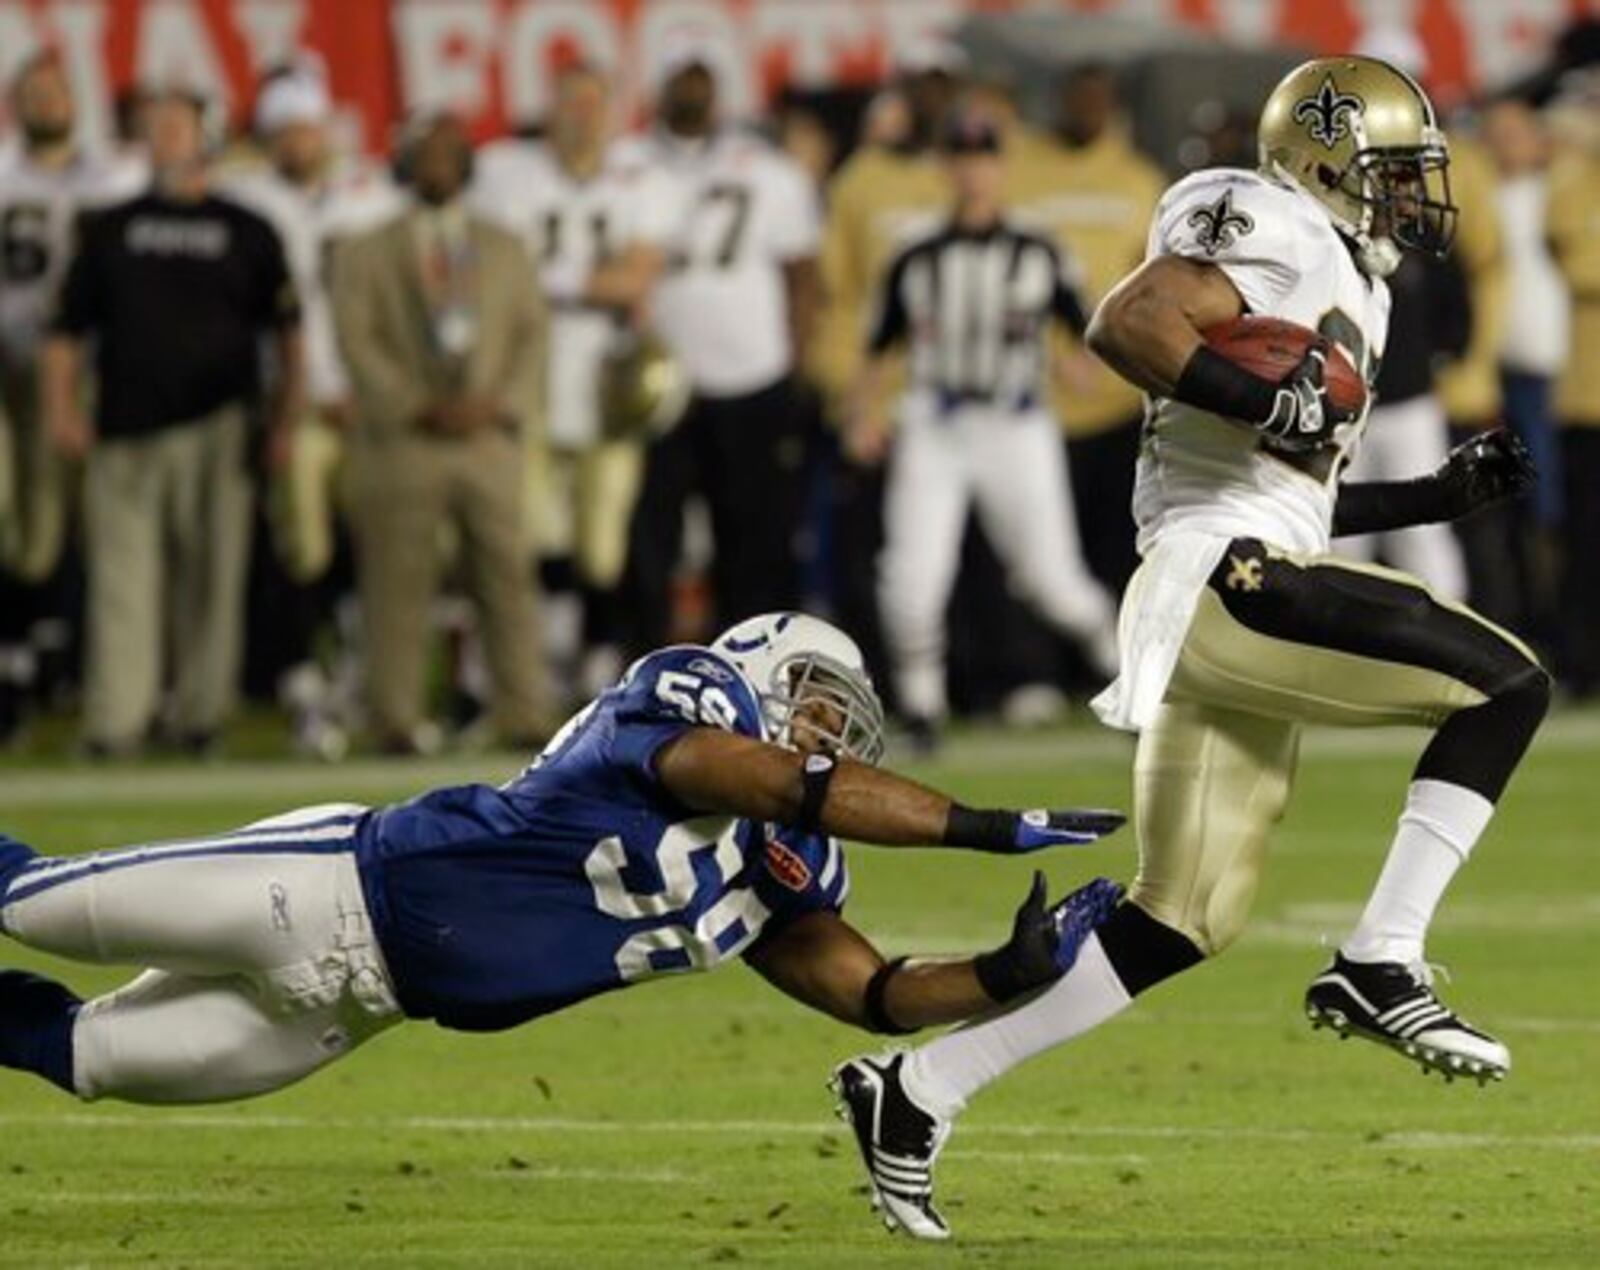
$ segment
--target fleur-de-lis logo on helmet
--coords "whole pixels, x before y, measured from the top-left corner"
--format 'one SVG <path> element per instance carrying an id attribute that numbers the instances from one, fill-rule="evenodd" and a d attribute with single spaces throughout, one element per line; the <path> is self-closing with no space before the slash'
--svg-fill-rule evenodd
<path id="1" fill-rule="evenodd" d="M 1330 149 L 1351 133 L 1349 116 L 1365 109 L 1365 103 L 1359 97 L 1339 91 L 1331 75 L 1325 75 L 1316 94 L 1297 101 L 1293 111 L 1293 120 L 1306 124 L 1309 137 Z"/>
<path id="2" fill-rule="evenodd" d="M 1186 224 L 1198 231 L 1197 243 L 1211 256 L 1235 242 L 1235 238 L 1251 233 L 1255 227 L 1253 218 L 1247 213 L 1233 208 L 1231 189 L 1225 191 L 1216 202 L 1197 208 L 1186 217 Z"/>

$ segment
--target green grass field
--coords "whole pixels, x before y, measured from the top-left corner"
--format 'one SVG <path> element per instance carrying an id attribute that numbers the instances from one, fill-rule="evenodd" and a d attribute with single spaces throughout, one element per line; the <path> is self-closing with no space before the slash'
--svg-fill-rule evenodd
<path id="1" fill-rule="evenodd" d="M 831 1063 L 871 1041 L 780 999 L 743 968 L 658 981 L 506 1035 L 470 1038 L 422 1026 L 398 1029 L 302 1087 L 254 1103 L 164 1112 L 107 1104 L 80 1107 L 30 1079 L 0 1073 L 0 1261 L 7 1265 L 419 1265 L 629 1267 L 721 1263 L 832 1266 L 1422 1265 L 1436 1267 L 1600 1264 L 1600 779 L 1600 718 L 1570 714 L 1553 721 L 1446 905 L 1429 952 L 1455 974 L 1447 998 L 1512 1044 L 1517 1068 L 1504 1086 L 1446 1085 L 1375 1047 L 1312 1033 L 1299 1015 L 1299 993 L 1353 918 L 1379 865 L 1417 738 L 1391 734 L 1312 738 L 1251 931 L 1225 958 L 1155 992 L 1112 1025 L 1015 1073 L 973 1105 L 944 1156 L 939 1184 L 956 1243 L 932 1248 L 885 1235 L 868 1210 L 852 1147 L 821 1086 Z M 264 764 L 132 771 L 12 770 L 0 778 L 0 825 L 43 849 L 64 852 L 207 829 L 334 796 L 381 801 L 441 780 L 505 775 L 493 762 L 414 768 L 362 763 L 338 770 Z M 957 950 L 998 941 L 1033 862 L 855 848 L 850 916 L 890 951 Z M 920 774 L 975 802 L 1127 804 L 1129 751 L 1119 737 L 1077 731 L 1037 738 L 973 733 Z M 1093 850 L 1046 861 L 1059 890 L 1097 870 L 1127 877 L 1134 847 L 1127 833 Z M 115 977 L 54 966 L 80 990 L 106 987 Z M 8 946 L 6 964 L 41 965 Z"/>

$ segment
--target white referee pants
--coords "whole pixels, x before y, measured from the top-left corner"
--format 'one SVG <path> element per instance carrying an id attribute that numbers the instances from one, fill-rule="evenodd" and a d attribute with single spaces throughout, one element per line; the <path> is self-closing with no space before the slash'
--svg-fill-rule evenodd
<path id="1" fill-rule="evenodd" d="M 38 857 L 12 879 L 0 900 L 0 929 L 28 947 L 81 961 L 151 967 L 126 986 L 83 1004 L 73 1030 L 75 1090 L 86 1101 L 106 1096 L 140 1103 L 197 1103 L 246 1097 L 285 1087 L 341 1056 L 401 1019 L 371 928 L 350 844 L 362 807 L 335 803 L 268 819 L 214 838 L 160 843 L 75 857 Z"/>
<path id="2" fill-rule="evenodd" d="M 1078 642 L 1103 673 L 1115 672 L 1115 606 L 1083 560 L 1060 430 L 1051 415 L 1040 408 L 1018 413 L 972 404 L 942 414 L 927 397 L 912 393 L 903 399 L 886 488 L 884 549 L 879 562 L 879 604 L 901 709 L 905 714 L 938 720 L 946 714 L 946 611 L 956 578 L 968 510 L 974 504 L 985 534 L 1008 574 L 1012 589 L 1056 629 Z"/>
<path id="3" fill-rule="evenodd" d="M 1349 483 L 1409 480 L 1429 473 L 1444 462 L 1449 448 L 1448 426 L 1442 405 L 1435 395 L 1427 394 L 1398 403 L 1374 406 L 1356 454 L 1343 479 Z M 1448 524 L 1428 524 L 1377 534 L 1340 538 L 1334 544 L 1335 553 L 1370 562 L 1381 555 L 1394 567 L 1421 579 L 1443 600 L 1462 601 L 1467 593 L 1467 577 L 1461 546 Z"/>

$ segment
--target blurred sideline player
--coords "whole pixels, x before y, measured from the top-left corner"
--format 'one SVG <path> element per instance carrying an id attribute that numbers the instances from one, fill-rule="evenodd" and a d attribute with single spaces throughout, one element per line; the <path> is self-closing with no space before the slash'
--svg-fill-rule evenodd
<path id="1" fill-rule="evenodd" d="M 999 131 L 986 115 L 960 109 L 948 119 L 941 141 L 953 200 L 944 223 L 904 244 L 887 269 L 868 343 L 870 358 L 853 391 L 845 445 L 857 462 L 882 461 L 892 433 L 881 405 L 890 351 L 904 342 L 910 349 L 909 384 L 897 407 L 885 509 L 885 545 L 880 564 L 880 605 L 899 706 L 917 740 L 929 744 L 948 711 L 945 688 L 946 608 L 954 586 L 969 509 L 974 506 L 1018 593 L 1054 628 L 1081 644 L 1092 665 L 1108 679 L 1116 670 L 1114 604 L 1081 560 L 1059 427 L 1044 403 L 1048 370 L 1059 370 L 1049 342 L 1052 321 L 1081 333 L 1087 319 L 1071 265 L 1045 237 L 1020 228 L 1001 203 L 1004 168 Z"/>
<path id="2" fill-rule="evenodd" d="M 803 501 L 807 442 L 793 376 L 805 359 L 817 305 L 818 208 L 810 181 L 797 163 L 762 138 L 719 119 L 717 78 L 707 52 L 688 41 L 667 51 L 652 131 L 619 144 L 626 161 L 663 173 L 678 185 L 685 209 L 670 267 L 651 298 L 653 326 L 686 370 L 693 394 L 679 426 L 651 446 L 630 533 L 628 597 L 635 647 L 650 647 L 666 638 L 672 615 L 672 578 L 679 559 L 685 505 L 697 495 L 708 507 L 714 545 L 711 582 L 719 622 L 792 604 L 799 585 L 796 543 Z"/>
<path id="3" fill-rule="evenodd" d="M 609 85 L 600 70 L 578 63 L 557 76 L 546 141 L 506 140 L 485 147 L 478 156 L 472 198 L 481 213 L 499 220 L 526 240 L 551 310 L 544 437 L 530 444 L 538 480 L 531 500 L 552 637 L 548 653 L 574 673 L 558 676 L 591 696 L 619 673 L 617 591 L 626 559 L 628 527 L 640 481 L 642 454 L 638 438 L 614 435 L 602 407 L 602 379 L 608 361 L 647 319 L 646 304 L 667 263 L 683 211 L 677 188 L 658 171 L 610 145 L 613 109 Z M 577 605 L 565 622 L 558 617 L 563 597 Z"/>
<path id="4" fill-rule="evenodd" d="M 1107 66 L 1091 64 L 1076 68 L 1063 83 L 1057 144 L 1040 153 L 1041 190 L 1018 194 L 1017 213 L 1050 230 L 1081 265 L 1083 292 L 1091 308 L 1142 259 L 1145 231 L 1165 183 L 1160 170 L 1132 144 L 1121 111 L 1114 72 Z M 1061 393 L 1055 406 L 1065 432 L 1069 472 L 1086 561 L 1102 584 L 1119 596 L 1138 564 L 1130 506 L 1143 412 L 1139 391 L 1096 358 L 1073 391 Z"/>
<path id="5" fill-rule="evenodd" d="M 1086 311 L 1141 260 L 1145 227 L 1165 182 L 1156 168 L 1129 143 L 1118 124 L 1115 82 L 1109 70 L 1091 64 L 1074 69 L 1065 80 L 1058 135 L 1046 133 L 1021 119 L 1014 87 L 1003 79 L 978 79 L 963 93 L 962 105 L 992 117 L 1000 129 L 1006 160 L 1006 209 L 1019 225 L 1047 237 L 1074 262 Z M 1138 563 L 1130 508 L 1142 406 L 1137 390 L 1084 350 L 1080 332 L 1058 323 L 1049 335 L 1058 360 L 1070 373 L 1053 378 L 1045 398 L 1063 433 L 1069 479 L 1067 520 L 1074 545 L 1092 574 L 1114 596 L 1119 596 Z M 1005 667 L 1024 684 L 1006 696 L 1002 716 L 1017 722 L 1046 722 L 1063 714 L 1067 703 L 1059 677 L 1059 659 L 1036 622 L 1027 619 L 1001 589 L 997 568 L 990 577 L 971 576 L 958 586 L 956 601 L 979 640 L 985 636 L 983 619 L 973 615 L 974 605 L 999 611 Z"/>
<path id="6" fill-rule="evenodd" d="M 1600 568 L 1595 568 L 1595 544 L 1600 541 L 1600 403 L 1600 358 L 1592 350 L 1600 349 L 1600 238 L 1595 217 L 1600 204 L 1600 112 L 1582 90 L 1556 105 L 1554 122 L 1568 143 L 1552 170 L 1544 232 L 1571 299 L 1571 355 L 1555 381 L 1552 408 L 1557 424 L 1562 470 L 1564 572 L 1561 600 L 1564 652 L 1561 683 L 1576 697 L 1588 698 L 1600 693 Z"/>
<path id="7" fill-rule="evenodd" d="M 347 746 L 345 726 L 324 669 L 314 660 L 312 644 L 339 595 L 327 593 L 336 554 L 341 437 L 355 422 L 352 392 L 334 330 L 331 296 L 340 244 L 399 214 L 404 200 L 387 176 L 368 163 L 335 156 L 329 134 L 332 104 L 321 66 L 302 60 L 269 73 L 260 86 L 253 123 L 270 161 L 267 167 L 230 173 L 223 181 L 225 190 L 268 219 L 279 234 L 302 303 L 307 385 L 305 417 L 296 421 L 282 465 L 274 472 L 270 506 L 275 552 L 296 593 L 282 598 L 293 612 L 278 614 L 288 646 L 282 652 L 286 665 L 278 690 L 294 715 L 297 744 L 307 752 L 329 758 L 340 757 Z"/>
<path id="8" fill-rule="evenodd" d="M 1498 358 L 1510 305 L 1510 271 L 1496 203 L 1497 178 L 1491 157 L 1476 138 L 1468 133 L 1452 140 L 1452 189 L 1461 213 L 1461 231 L 1450 261 L 1461 273 L 1470 324 L 1462 354 L 1440 368 L 1437 389 L 1449 424 L 1448 438 L 1457 444 L 1499 425 L 1504 415 Z M 1506 508 L 1467 519 L 1454 527 L 1466 565 L 1466 594 L 1476 610 L 1500 624 L 1517 619 L 1520 613 L 1518 572 L 1506 544 L 1511 532 Z"/>
<path id="9" fill-rule="evenodd" d="M 57 289 L 73 247 L 75 224 L 81 214 L 137 194 L 149 177 L 144 163 L 129 159 L 102 159 L 86 153 L 76 141 L 77 116 L 70 83 L 59 55 L 46 50 L 25 61 L 9 85 L 9 109 L 20 133 L 18 148 L 0 170 L 0 424 L 4 424 L 4 443 L 0 447 L 0 671 L 0 742 L 10 738 L 23 722 L 41 657 L 60 659 L 66 650 L 67 628 L 53 584 L 67 535 L 70 497 L 67 466 L 49 441 L 38 400 L 36 362 Z"/>
<path id="10" fill-rule="evenodd" d="M 1479 308 L 1484 284 L 1469 289 L 1467 270 L 1498 256 L 1498 219 L 1492 207 L 1473 207 L 1474 182 L 1461 136 L 1452 137 L 1452 194 L 1461 209 L 1459 241 L 1450 259 L 1442 261 L 1413 256 L 1402 260 L 1388 280 L 1391 308 L 1386 354 L 1375 384 L 1376 395 L 1362 443 L 1351 460 L 1345 479 L 1356 482 L 1410 479 L 1433 471 L 1443 460 L 1450 446 L 1449 424 L 1438 384 L 1439 371 L 1468 354 L 1470 344 L 1481 358 L 1481 342 L 1492 328 Z M 1353 536 L 1340 542 L 1339 553 L 1368 562 L 1379 558 L 1424 582 L 1443 600 L 1465 601 L 1468 591 L 1466 562 L 1453 526 L 1428 523 L 1381 534 Z M 1426 83 L 1426 50 L 1408 29 L 1380 27 L 1357 51 L 1388 61 Z M 1495 407 L 1487 403 L 1478 409 L 1485 418 Z"/>
<path id="11" fill-rule="evenodd" d="M 889 845 L 934 844 L 1012 854 L 1096 839 L 1122 822 L 1117 813 L 979 811 L 878 769 L 882 713 L 853 641 L 825 622 L 786 612 L 746 621 L 708 647 L 676 646 L 653 653 L 571 720 L 526 771 L 503 785 L 444 788 L 382 810 L 339 804 L 305 809 L 213 837 L 52 859 L 0 835 L 0 929 L 25 946 L 84 961 L 150 966 L 127 986 L 84 1004 L 59 983 L 20 971 L 0 971 L 0 1065 L 35 1073 L 85 1100 L 188 1103 L 247 1097 L 287 1086 L 409 1017 L 464 1031 L 499 1031 L 660 974 L 709 969 L 739 955 L 780 990 L 840 1020 L 881 1031 L 961 1020 L 1056 980 L 1120 890 L 1102 878 L 1048 908 L 1040 873 L 1004 946 L 971 959 L 888 962 L 840 916 L 850 881 L 837 836 Z"/>
<path id="12" fill-rule="evenodd" d="M 993 82 L 969 83 L 965 51 L 949 40 L 930 38 L 912 44 L 898 60 L 897 84 L 882 96 L 867 123 L 886 128 L 874 144 L 871 133 L 834 179 L 821 261 L 825 300 L 812 367 L 841 425 L 849 390 L 859 372 L 873 297 L 892 254 L 911 235 L 935 225 L 948 204 L 948 184 L 934 145 L 945 113 L 958 101 L 994 118 L 1006 149 L 1004 201 L 1009 213 L 1084 263 L 1090 298 L 1100 295 L 1135 262 L 1142 247 L 1141 225 L 1159 192 L 1159 181 L 1125 142 L 1090 145 L 1079 156 L 1021 121 L 1009 89 Z M 1132 526 L 1127 510 L 1132 450 L 1108 430 L 1106 444 L 1091 443 L 1086 461 L 1099 478 L 1086 480 L 1074 465 L 1070 473 L 1077 508 L 1068 508 L 1090 566 L 1105 585 L 1118 592 L 1132 570 Z M 874 562 L 881 538 L 881 490 L 871 472 L 846 467 L 840 474 L 840 534 L 846 540 L 841 591 L 843 612 L 875 607 Z M 1137 394 L 1098 363 L 1082 360 L 1071 391 L 1051 391 L 1051 404 L 1070 430 L 1131 422 L 1138 410 Z M 1010 642 L 1011 664 L 1028 668 L 1033 650 L 1027 639 Z M 1047 705 L 1046 696 L 1032 686 L 1012 702 Z M 985 595 L 985 579 L 971 577 L 960 585 Z M 1066 331 L 1056 332 L 1064 347 L 1074 347 Z M 885 379 L 886 397 L 899 385 Z M 1000 630 L 1013 633 L 1008 619 Z"/>
<path id="13" fill-rule="evenodd" d="M 889 260 L 908 235 L 932 227 L 948 200 L 948 185 L 937 158 L 936 145 L 944 116 L 962 91 L 968 62 L 960 47 L 946 40 L 928 39 L 912 45 L 898 61 L 896 88 L 881 98 L 880 112 L 894 124 L 886 135 L 899 138 L 885 144 L 863 144 L 842 166 L 832 182 L 820 260 L 823 300 L 811 358 L 812 372 L 840 415 L 863 362 L 862 333 Z"/>
<path id="14" fill-rule="evenodd" d="M 829 420 L 842 431 L 847 394 L 862 366 L 863 340 L 875 293 L 888 261 L 905 236 L 935 224 L 948 192 L 933 150 L 940 121 L 962 87 L 968 59 L 958 45 L 939 39 L 919 40 L 897 55 L 895 81 L 875 98 L 862 119 L 860 144 L 834 174 L 827 191 L 827 212 L 819 260 L 822 304 L 807 366 Z M 837 538 L 837 602 L 839 614 L 861 639 L 874 666 L 885 665 L 878 612 L 876 562 L 882 546 L 882 470 L 841 463 L 833 475 Z"/>
<path id="15" fill-rule="evenodd" d="M 1152 397 L 1134 504 L 1144 560 L 1123 602 L 1121 678 L 1095 704 L 1107 724 L 1140 732 L 1134 775 L 1140 868 L 1127 898 L 1086 942 L 1072 972 L 1026 1005 L 903 1054 L 847 1061 L 835 1075 L 876 1191 L 894 1222 L 927 1239 L 949 1236 L 932 1202 L 932 1162 L 967 1099 L 1011 1068 L 1116 1016 L 1140 993 L 1224 950 L 1240 933 L 1259 881 L 1271 829 L 1288 803 L 1302 724 L 1427 726 L 1435 731 L 1414 772 L 1387 860 L 1358 925 L 1305 995 L 1311 1021 L 1382 1043 L 1427 1069 L 1497 1080 L 1511 1065 L 1507 1047 L 1455 1015 L 1434 993 L 1423 940 L 1447 884 L 1475 846 L 1547 708 L 1551 681 L 1523 643 L 1465 609 L 1439 601 L 1406 574 L 1347 564 L 1328 554 L 1330 536 L 1451 518 L 1526 488 L 1533 474 L 1515 439 L 1495 432 L 1453 452 L 1437 473 L 1409 482 L 1338 485 L 1365 421 L 1335 408 L 1322 385 L 1325 360 L 1336 343 L 1369 380 L 1383 351 L 1389 305 L 1385 282 L 1403 248 L 1443 253 L 1453 234 L 1445 139 L 1427 97 L 1411 78 L 1375 59 L 1318 58 L 1289 73 L 1267 100 L 1259 128 L 1261 170 L 1209 169 L 1184 178 L 1164 196 L 1151 229 L 1147 262 L 1103 301 L 1088 332 L 1091 347 Z M 1317 327 L 1323 337 L 1281 381 L 1264 380 L 1209 349 L 1200 333 L 1248 312 Z"/>

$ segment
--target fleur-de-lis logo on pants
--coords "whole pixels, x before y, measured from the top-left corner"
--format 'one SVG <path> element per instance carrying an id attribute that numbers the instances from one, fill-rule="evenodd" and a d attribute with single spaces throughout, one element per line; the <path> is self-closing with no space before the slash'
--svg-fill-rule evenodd
<path id="1" fill-rule="evenodd" d="M 1340 92 L 1330 74 L 1325 76 L 1316 94 L 1299 100 L 1292 111 L 1295 122 L 1306 124 L 1308 133 L 1312 139 L 1331 149 L 1351 132 L 1350 116 L 1364 110 L 1364 102 L 1357 96 Z"/>
<path id="2" fill-rule="evenodd" d="M 1253 557 L 1241 557 L 1229 554 L 1230 569 L 1225 579 L 1225 585 L 1231 590 L 1250 592 L 1260 592 L 1264 587 L 1263 565 L 1261 560 Z"/>
<path id="3" fill-rule="evenodd" d="M 1255 227 L 1254 219 L 1247 213 L 1233 208 L 1231 188 L 1214 203 L 1197 208 L 1186 217 L 1186 224 L 1198 231 L 1197 242 L 1210 256 L 1232 244 L 1237 237 L 1251 233 Z"/>

